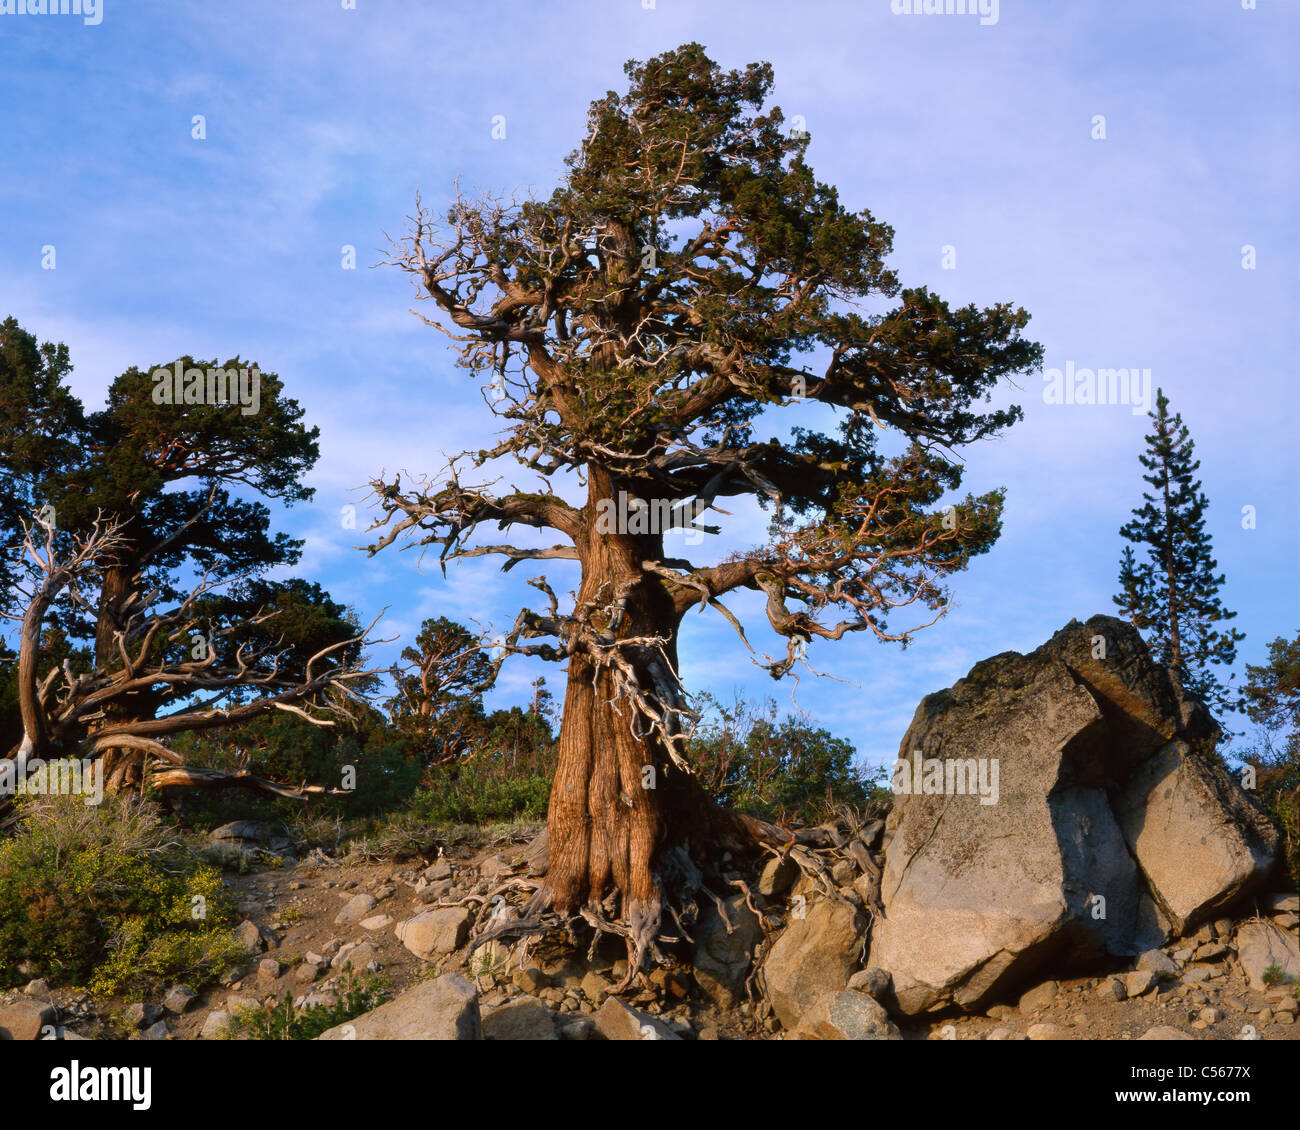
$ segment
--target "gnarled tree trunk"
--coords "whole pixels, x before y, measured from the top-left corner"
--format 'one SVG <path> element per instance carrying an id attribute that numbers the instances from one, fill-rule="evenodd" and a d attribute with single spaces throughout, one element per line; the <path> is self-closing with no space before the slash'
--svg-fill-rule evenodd
<path id="1" fill-rule="evenodd" d="M 124 546 L 114 554 L 114 560 L 103 571 L 96 618 L 94 656 L 97 665 L 109 667 L 119 662 L 117 636 L 125 617 L 127 606 L 135 592 L 134 578 L 137 571 L 135 555 L 129 546 Z M 101 755 L 106 789 L 111 792 L 138 790 L 143 784 L 145 755 L 139 750 L 125 746 L 105 749 Z M 95 728 L 100 729 L 112 722 L 131 720 L 143 703 L 126 701 L 112 704 L 105 708 L 103 721 Z"/>
<path id="2" fill-rule="evenodd" d="M 591 616 L 593 625 L 616 640 L 659 640 L 663 643 L 623 643 L 618 651 L 626 667 L 605 666 L 580 653 L 571 658 L 548 817 L 549 861 L 546 882 L 534 900 L 532 910 L 549 909 L 566 918 L 586 911 L 604 921 L 617 917 L 628 934 L 630 976 L 657 956 L 661 929 L 677 937 L 701 887 L 718 880 L 721 855 L 754 847 L 753 828 L 760 824 L 723 811 L 708 797 L 695 777 L 673 760 L 664 734 L 677 732 L 686 698 L 678 681 L 677 636 L 680 616 L 661 578 L 642 569 L 642 560 L 657 560 L 663 552 L 661 534 L 601 533 L 590 524 L 578 551 L 583 570 L 577 608 L 600 609 Z M 645 701 L 669 721 L 660 729 L 636 707 L 627 684 L 629 670 Z M 593 495 L 603 486 L 597 473 L 592 482 Z"/>

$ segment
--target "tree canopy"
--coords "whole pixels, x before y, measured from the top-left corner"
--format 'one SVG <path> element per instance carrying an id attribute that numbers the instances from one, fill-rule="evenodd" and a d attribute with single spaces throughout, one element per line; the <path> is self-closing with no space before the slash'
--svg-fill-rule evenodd
<path id="1" fill-rule="evenodd" d="M 686 909 L 727 849 L 752 847 L 757 823 L 726 814 L 708 801 L 685 756 L 696 717 L 679 677 L 678 631 L 690 608 L 717 610 L 753 652 L 745 627 L 723 599 L 740 589 L 758 590 L 784 653 L 757 659 L 777 679 L 803 660 L 810 642 L 862 631 L 904 642 L 948 607 L 947 578 L 992 546 L 1000 531 L 1001 490 L 943 500 L 962 485 L 960 448 L 998 434 L 1021 418 L 1020 409 L 991 404 L 1000 379 L 1039 366 L 1042 348 L 1021 336 L 1030 316 L 1012 303 L 953 307 L 923 286 L 904 287 L 886 263 L 894 232 L 865 209 L 851 210 L 805 161 L 809 138 L 768 103 L 774 76 L 765 62 L 727 72 L 694 42 L 626 67 L 628 86 L 591 104 L 587 134 L 549 197 L 516 201 L 458 196 L 442 217 L 417 204 L 407 234 L 393 244 L 390 262 L 413 277 L 424 321 L 445 333 L 504 429 L 494 447 L 453 455 L 437 478 L 376 477 L 376 552 L 403 538 L 436 549 L 442 563 L 473 556 L 578 561 L 582 580 L 565 606 L 545 576 L 531 578 L 546 604 L 523 610 L 495 643 L 494 668 L 514 653 L 567 662 L 568 682 L 548 817 L 551 858 L 547 877 L 515 924 L 496 922 L 492 930 L 534 929 L 546 914 L 602 916 L 609 892 L 619 892 L 633 973 L 652 957 L 665 904 Z M 756 499 L 772 517 L 766 542 L 703 560 L 692 546 L 721 531 L 728 498 Z M 533 483 L 497 488 L 512 462 L 532 473 Z M 782 439 L 770 429 L 776 414 L 795 419 Z M 893 613 L 912 606 L 912 623 L 894 626 Z M 683 552 L 668 552 L 665 538 L 683 533 Z"/>

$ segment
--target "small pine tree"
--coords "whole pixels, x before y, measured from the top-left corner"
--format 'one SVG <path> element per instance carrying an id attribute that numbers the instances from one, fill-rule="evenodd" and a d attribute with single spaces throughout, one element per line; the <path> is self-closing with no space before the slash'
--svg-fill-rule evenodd
<path id="1" fill-rule="evenodd" d="M 1232 628 L 1222 630 L 1216 626 L 1237 616 L 1223 607 L 1218 595 L 1225 578 L 1217 569 L 1204 519 L 1208 501 L 1195 474 L 1201 463 L 1193 458 L 1194 444 L 1179 414 L 1170 414 L 1168 398 L 1158 388 L 1153 430 L 1146 438 L 1147 454 L 1138 456 L 1154 493 L 1143 492 L 1144 503 L 1119 533 L 1132 544 L 1123 550 L 1119 578 L 1121 592 L 1114 599 L 1121 611 L 1144 636 L 1155 658 L 1176 672 L 1184 688 L 1218 710 L 1234 710 L 1240 703 L 1218 679 L 1215 668 L 1236 662 L 1236 645 L 1245 635 Z M 1133 546 L 1144 552 L 1140 559 Z"/>

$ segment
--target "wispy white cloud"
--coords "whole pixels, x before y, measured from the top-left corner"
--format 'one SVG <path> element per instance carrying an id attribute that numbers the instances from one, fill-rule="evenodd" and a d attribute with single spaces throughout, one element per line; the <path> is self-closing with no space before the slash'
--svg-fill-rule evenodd
<path id="1" fill-rule="evenodd" d="M 418 188 L 434 204 L 453 188 L 547 193 L 584 130 L 587 101 L 623 84 L 622 64 L 697 39 L 729 67 L 764 58 L 774 63 L 777 100 L 811 129 L 810 162 L 851 208 L 868 208 L 896 229 L 894 264 L 907 283 L 925 282 L 955 302 L 1021 302 L 1051 365 L 1142 366 L 1170 392 L 1197 439 L 1217 550 L 1252 653 L 1297 621 L 1296 384 L 1299 210 L 1291 61 L 1299 18 L 1293 7 L 1217 5 L 1003 5 L 999 22 L 892 17 L 887 2 L 788 5 L 762 0 L 701 5 L 571 2 L 450 6 L 366 0 L 353 12 L 336 5 L 138 3 L 110 6 L 101 29 L 23 26 L 0 44 L 0 121 L 11 222 L 0 229 L 0 312 L 73 349 L 75 391 L 95 407 L 114 373 L 181 355 L 250 357 L 280 374 L 321 433 L 322 460 L 309 477 L 317 498 L 280 515 L 283 528 L 307 540 L 300 568 L 368 617 L 389 604 L 385 628 L 407 637 L 430 614 L 507 624 L 535 590 L 484 561 L 416 571 L 413 552 L 365 557 L 364 485 L 382 470 L 437 473 L 447 453 L 489 445 L 498 426 L 439 336 L 412 317 L 410 279 L 377 263 L 387 234 L 399 237 Z M 965 451 L 967 489 L 1009 488 L 1003 541 L 954 583 L 958 606 L 905 652 L 859 637 L 811 649 L 812 661 L 858 686 L 805 678 L 796 699 L 875 757 L 892 756 L 916 702 L 992 652 L 1033 648 L 1070 617 L 1109 610 L 1122 523 L 1142 490 L 1136 458 L 1146 423 L 1124 408 L 1046 405 L 1032 375 L 1017 396 L 1027 419 L 1002 439 Z M 750 659 L 721 617 L 688 616 L 681 659 L 690 684 L 788 698 Z M 702 559 L 763 540 L 767 519 L 755 506 L 726 501 L 725 534 L 697 551 Z M 780 650 L 764 623 L 758 593 L 732 598 L 759 652 Z M 509 665 L 499 696 L 524 690 L 539 664 Z M 570 567 L 545 562 L 558 591 L 573 587 Z M 57 245 L 59 270 L 40 270 L 42 245 Z M 1241 530 L 1240 508 L 1257 506 L 1258 529 Z M 357 504 L 358 530 L 344 529 L 339 508 Z M 1242 245 L 1257 247 L 1258 268 L 1241 270 Z M 192 115 L 206 115 L 207 139 L 191 138 Z M 492 116 L 505 115 L 506 140 L 492 140 Z M 1090 137 L 1096 114 L 1106 115 L 1106 141 Z M 356 247 L 357 270 L 343 269 L 343 245 Z M 941 269 L 943 247 L 955 248 L 956 270 Z"/>

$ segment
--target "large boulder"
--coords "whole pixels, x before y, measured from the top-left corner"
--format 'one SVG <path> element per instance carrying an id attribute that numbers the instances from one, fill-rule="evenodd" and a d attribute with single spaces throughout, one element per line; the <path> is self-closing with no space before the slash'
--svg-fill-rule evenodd
<path id="1" fill-rule="evenodd" d="M 809 905 L 804 917 L 793 921 L 773 945 L 763 964 L 763 981 L 775 1014 L 786 1029 L 796 1029 L 826 992 L 844 989 L 858 967 L 865 922 L 855 906 L 844 899 L 826 899 Z"/>
<path id="2" fill-rule="evenodd" d="M 256 859 L 258 850 L 263 849 L 284 856 L 292 849 L 294 842 L 284 825 L 250 820 L 239 820 L 222 825 L 209 833 L 209 840 L 215 847 L 229 851 L 232 856 L 242 856 L 251 860 Z"/>
<path id="3" fill-rule="evenodd" d="M 531 1040 L 554 1041 L 558 1039 L 552 1014 L 540 1001 L 528 997 L 503 1004 L 482 1016 L 483 1037 L 488 1040 Z"/>
<path id="4" fill-rule="evenodd" d="M 696 982 L 702 992 L 721 1008 L 731 1008 L 743 1001 L 745 983 L 756 949 L 763 939 L 762 929 L 758 919 L 749 908 L 743 895 L 737 894 L 723 901 L 726 921 L 712 903 L 702 914 L 695 931 L 694 973 Z"/>
<path id="5" fill-rule="evenodd" d="M 371 895 L 367 893 L 358 893 L 350 898 L 336 916 L 334 920 L 335 925 L 350 925 L 368 916 L 370 911 L 377 905 L 377 900 Z"/>
<path id="6" fill-rule="evenodd" d="M 473 984 L 458 974 L 449 973 L 435 979 L 418 983 L 391 1001 L 368 1013 L 325 1031 L 316 1039 L 323 1040 L 478 1040 L 484 1038 L 477 992 Z"/>
<path id="7" fill-rule="evenodd" d="M 0 1006 L 0 1041 L 32 1041 L 48 1037 L 47 1030 L 52 1031 L 56 1021 L 56 1009 L 45 1001 L 23 1000 L 6 1006 Z"/>
<path id="8" fill-rule="evenodd" d="M 881 892 L 884 913 L 874 926 L 870 963 L 892 973 L 894 1007 L 905 1014 L 981 1008 L 1053 972 L 1109 955 L 1133 957 L 1246 890 L 1268 870 L 1276 843 L 1255 803 L 1203 765 L 1191 748 L 1212 745 L 1217 732 L 1208 713 L 1152 661 L 1137 631 L 1118 619 L 1100 616 L 1070 624 L 1029 656 L 1011 652 L 983 661 L 953 687 L 924 698 L 903 740 L 891 780 L 896 796 L 886 829 L 887 846 Z M 1198 849 L 1215 820 L 1242 840 L 1231 861 L 1203 882 L 1179 882 L 1148 854 Z M 1170 773 L 1186 779 L 1177 800 L 1165 794 Z"/>
<path id="9" fill-rule="evenodd" d="M 1236 900 L 1247 887 L 1254 885 L 1276 857 L 1277 833 L 1270 821 L 1218 764 L 1194 755 L 1185 743 L 1172 741 L 1141 766 L 1128 781 L 1115 806 L 1120 827 L 1152 893 L 1180 936 L 1191 923 L 1205 920 L 1214 911 Z"/>

